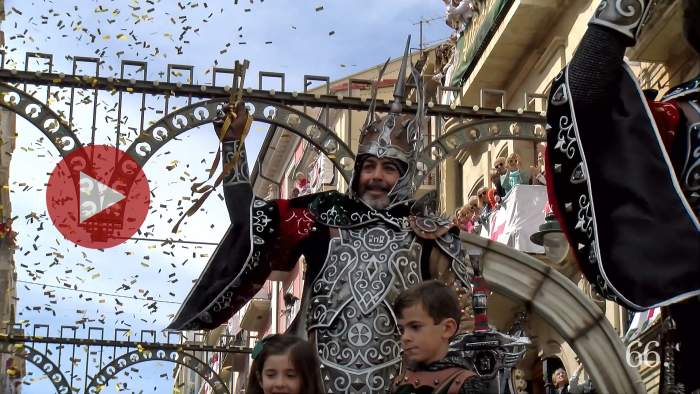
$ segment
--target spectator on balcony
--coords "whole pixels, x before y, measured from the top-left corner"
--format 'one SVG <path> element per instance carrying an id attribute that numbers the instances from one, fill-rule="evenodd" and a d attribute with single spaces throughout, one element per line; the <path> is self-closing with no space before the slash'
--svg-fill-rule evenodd
<path id="1" fill-rule="evenodd" d="M 477 193 L 477 197 L 479 206 L 479 222 L 482 226 L 488 230 L 489 226 L 489 219 L 494 207 L 489 201 L 488 197 L 488 193 L 489 189 L 484 187 L 478 189 Z"/>
<path id="2" fill-rule="evenodd" d="M 432 78 L 435 82 L 441 85 L 444 85 L 444 73 L 451 62 L 452 54 L 454 50 L 454 44 L 448 40 L 444 43 L 438 46 L 435 52 L 436 59 L 434 69 L 436 74 Z"/>
<path id="3" fill-rule="evenodd" d="M 461 229 L 459 230 L 469 233 L 478 233 L 479 228 L 474 228 L 478 226 L 479 213 L 478 203 L 475 196 L 470 198 L 468 203 L 457 209 L 454 220 L 455 224 Z"/>
<path id="4" fill-rule="evenodd" d="M 534 185 L 542 185 L 546 186 L 545 169 L 545 157 L 546 143 L 541 143 L 537 145 L 537 165 L 531 167 L 532 173 L 531 183 Z"/>
<path id="5" fill-rule="evenodd" d="M 486 187 L 482 187 L 478 189 L 477 194 L 478 204 L 480 209 L 482 213 L 485 211 L 490 212 L 493 208 L 493 206 L 490 202 L 488 198 L 488 192 L 490 189 Z"/>
<path id="6" fill-rule="evenodd" d="M 470 232 L 473 225 L 471 221 L 470 222 L 471 213 L 470 213 L 467 205 L 464 205 L 456 210 L 454 218 L 454 222 L 458 227 L 461 231 Z"/>
<path id="7" fill-rule="evenodd" d="M 589 379 L 582 384 L 578 384 L 578 374 L 582 368 L 578 369 L 570 381 L 568 375 L 565 369 L 559 368 L 552 374 L 551 383 L 547 383 L 547 394 L 593 394 L 596 392 Z"/>
<path id="8" fill-rule="evenodd" d="M 276 334 L 265 338 L 258 342 L 251 353 L 253 360 L 246 388 L 246 393 L 255 394 L 269 394 L 281 392 L 293 394 L 307 393 L 312 394 L 320 394 L 324 393 L 320 373 L 320 363 L 315 350 L 308 342 L 295 336 Z"/>
<path id="9" fill-rule="evenodd" d="M 488 201 L 492 208 L 492 210 L 496 210 L 500 208 L 500 202 L 501 198 L 498 194 L 496 190 L 497 189 L 492 188 L 488 190 L 487 195 Z"/>
<path id="10" fill-rule="evenodd" d="M 506 163 L 507 171 L 506 173 L 500 176 L 500 181 L 506 196 L 507 196 L 512 189 L 516 186 L 522 184 L 528 184 L 527 177 L 520 170 L 520 157 L 517 153 L 513 153 L 508 156 Z"/>
<path id="11" fill-rule="evenodd" d="M 307 178 L 302 172 L 298 172 L 295 177 L 295 182 L 294 186 L 293 197 L 304 196 L 302 195 L 310 194 L 311 190 L 310 183 Z"/>
<path id="12" fill-rule="evenodd" d="M 470 24 L 475 11 L 474 8 L 474 0 L 443 0 L 446 6 L 446 24 L 461 34 Z"/>
<path id="13" fill-rule="evenodd" d="M 479 234 L 481 229 L 479 200 L 477 196 L 471 196 L 468 201 L 467 207 L 468 219 L 471 224 L 471 229 L 470 233 Z"/>
<path id="14" fill-rule="evenodd" d="M 506 193 L 501 182 L 501 177 L 507 174 L 506 163 L 506 158 L 502 157 L 499 157 L 494 161 L 493 168 L 490 173 L 491 177 L 491 181 L 493 184 L 497 194 L 501 198 L 505 197 Z"/>
<path id="15" fill-rule="evenodd" d="M 447 51 L 443 53 L 445 57 L 445 61 L 437 74 L 432 77 L 433 80 L 445 87 L 450 87 L 451 85 L 452 79 L 457 62 L 458 53 L 457 50 L 456 45 L 458 37 L 456 33 L 453 33 L 448 40 L 448 47 Z M 439 98 L 441 104 L 449 105 L 453 99 L 454 93 L 450 91 L 445 91 Z"/>

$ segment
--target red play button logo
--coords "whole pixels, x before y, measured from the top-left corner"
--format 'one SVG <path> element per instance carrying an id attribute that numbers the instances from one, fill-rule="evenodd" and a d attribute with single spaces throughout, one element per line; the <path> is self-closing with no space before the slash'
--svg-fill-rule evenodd
<path id="1" fill-rule="evenodd" d="M 145 219 L 149 208 L 150 196 L 148 182 L 140 166 L 127 154 L 115 148 L 103 145 L 90 145 L 73 152 L 58 163 L 50 176 L 47 188 L 47 203 L 48 211 L 53 223 L 65 238 L 79 245 L 90 248 L 107 248 L 120 244 L 132 236 L 139 228 Z"/>

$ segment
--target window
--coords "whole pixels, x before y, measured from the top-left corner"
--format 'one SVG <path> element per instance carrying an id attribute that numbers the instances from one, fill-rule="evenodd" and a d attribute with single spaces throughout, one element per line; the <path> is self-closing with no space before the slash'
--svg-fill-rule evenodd
<path id="1" fill-rule="evenodd" d="M 482 175 L 473 185 L 467 195 L 467 198 L 476 195 L 478 190 L 479 189 L 484 186 L 484 178 Z"/>

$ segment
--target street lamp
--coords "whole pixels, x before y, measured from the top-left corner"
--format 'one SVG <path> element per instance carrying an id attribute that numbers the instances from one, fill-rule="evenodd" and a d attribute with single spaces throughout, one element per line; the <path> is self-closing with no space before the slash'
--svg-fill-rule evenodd
<path id="1" fill-rule="evenodd" d="M 531 235 L 530 240 L 535 244 L 543 246 L 545 250 L 545 254 L 550 261 L 556 264 L 560 264 L 568 254 L 569 250 L 569 244 L 555 216 L 550 213 L 545 217 L 545 223 L 539 226 L 539 231 Z"/>

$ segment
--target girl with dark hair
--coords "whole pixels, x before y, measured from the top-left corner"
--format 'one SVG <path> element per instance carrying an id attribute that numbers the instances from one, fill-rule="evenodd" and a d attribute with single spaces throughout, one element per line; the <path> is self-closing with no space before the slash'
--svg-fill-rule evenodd
<path id="1" fill-rule="evenodd" d="M 321 382 L 320 373 L 320 364 L 316 353 L 309 343 L 295 336 L 276 334 L 265 338 L 257 343 L 252 353 L 253 361 L 245 393 L 254 394 L 298 394 L 302 393 L 315 394 L 320 394 L 324 392 Z"/>

